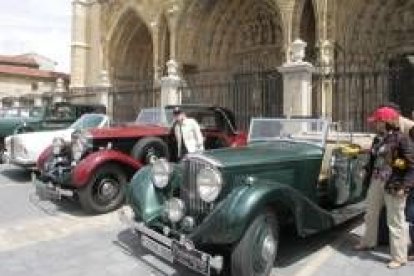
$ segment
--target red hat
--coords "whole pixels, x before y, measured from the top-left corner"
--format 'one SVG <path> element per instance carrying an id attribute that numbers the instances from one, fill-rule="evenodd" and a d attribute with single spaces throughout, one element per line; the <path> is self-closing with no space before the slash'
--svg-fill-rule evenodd
<path id="1" fill-rule="evenodd" d="M 368 117 L 368 122 L 372 123 L 380 121 L 385 122 L 393 121 L 398 119 L 400 115 L 395 109 L 388 107 L 381 107 L 374 111 L 370 117 Z"/>

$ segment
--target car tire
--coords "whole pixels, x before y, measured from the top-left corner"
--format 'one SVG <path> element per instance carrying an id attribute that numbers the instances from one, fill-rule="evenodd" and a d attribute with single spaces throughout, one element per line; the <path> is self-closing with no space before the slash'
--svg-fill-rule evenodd
<path id="1" fill-rule="evenodd" d="M 277 253 L 279 237 L 278 222 L 276 216 L 270 211 L 266 211 L 266 212 L 256 217 L 244 234 L 242 238 L 234 248 L 231 255 L 231 275 L 244 276 L 265 276 L 269 275 L 273 266 Z"/>
<path id="2" fill-rule="evenodd" d="M 160 158 L 164 158 L 170 160 L 169 148 L 166 142 L 160 138 L 156 137 L 147 137 L 138 141 L 134 146 L 131 152 L 131 156 L 135 159 L 144 163 L 145 164 L 150 164 L 153 157 Z"/>
<path id="3" fill-rule="evenodd" d="M 77 194 L 81 205 L 84 210 L 90 213 L 99 214 L 107 213 L 116 209 L 121 206 L 124 201 L 125 195 L 124 190 L 127 183 L 127 178 L 126 174 L 122 168 L 115 164 L 106 164 L 97 169 L 93 176 L 86 186 L 78 190 Z"/>

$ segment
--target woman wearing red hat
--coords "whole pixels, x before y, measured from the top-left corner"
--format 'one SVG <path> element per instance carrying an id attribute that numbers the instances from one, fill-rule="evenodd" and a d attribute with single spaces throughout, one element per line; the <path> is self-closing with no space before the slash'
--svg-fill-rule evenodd
<path id="1" fill-rule="evenodd" d="M 398 122 L 400 115 L 395 109 L 388 107 L 381 107 L 374 112 L 367 120 L 374 124 L 377 134 L 377 138 L 371 150 L 371 160 L 373 167 L 371 181 L 367 197 L 367 209 L 365 217 L 366 230 L 359 245 L 354 248 L 358 250 L 369 250 L 377 245 L 378 222 L 381 209 L 385 202 L 387 213 L 387 222 L 389 230 L 390 248 L 392 258 L 388 265 L 389 268 L 399 268 L 407 263 L 407 246 L 405 220 L 405 216 L 404 212 L 407 192 L 411 182 L 410 178 L 414 179 L 414 151 L 410 150 L 413 146 L 410 143 L 409 137 L 400 131 Z"/>

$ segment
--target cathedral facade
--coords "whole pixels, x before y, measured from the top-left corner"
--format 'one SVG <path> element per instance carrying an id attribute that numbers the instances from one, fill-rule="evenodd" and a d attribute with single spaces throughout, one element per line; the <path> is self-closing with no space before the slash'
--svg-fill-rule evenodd
<path id="1" fill-rule="evenodd" d="M 71 87 L 86 87 L 100 84 L 102 72 L 106 72 L 112 85 L 127 84 L 149 79 L 157 80 L 165 74 L 167 60 L 173 60 L 178 63 L 182 75 L 198 72 L 212 71 L 221 72 L 267 71 L 278 67 L 290 60 L 292 42 L 298 37 L 307 43 L 306 60 L 331 72 L 346 66 L 348 71 L 366 66 L 372 71 L 382 67 L 388 67 L 396 60 L 406 59 L 408 63 L 413 62 L 414 46 L 414 0 L 221 0 L 73 0 L 73 17 Z"/>

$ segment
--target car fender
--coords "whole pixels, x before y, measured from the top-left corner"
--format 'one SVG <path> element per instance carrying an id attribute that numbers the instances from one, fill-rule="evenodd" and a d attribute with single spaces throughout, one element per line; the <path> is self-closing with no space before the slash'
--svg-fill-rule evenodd
<path id="1" fill-rule="evenodd" d="M 247 134 L 244 132 L 238 132 L 233 138 L 232 136 L 231 147 L 237 147 L 246 146 L 247 144 Z"/>
<path id="2" fill-rule="evenodd" d="M 141 162 L 134 159 L 128 155 L 118 151 L 110 149 L 100 150 L 101 151 L 94 152 L 88 155 L 77 164 L 74 168 L 72 174 L 72 185 L 77 188 L 81 188 L 87 184 L 93 176 L 97 168 L 98 168 L 102 165 L 110 162 L 120 164 L 123 168 L 127 168 L 132 170 L 136 170 L 140 169 L 143 165 Z"/>
<path id="3" fill-rule="evenodd" d="M 177 189 L 182 181 L 182 175 L 179 169 L 175 169 L 180 165 L 171 163 L 173 170 L 168 186 L 164 188 L 164 192 L 160 192 L 160 190 L 153 185 L 152 170 L 150 165 L 145 166 L 135 173 L 126 188 L 126 195 L 128 203 L 134 211 L 135 217 L 138 221 L 143 221 L 148 224 L 153 220 L 162 215 L 164 208 L 164 203 L 168 198 L 167 196 L 173 192 L 173 190 Z"/>
<path id="4" fill-rule="evenodd" d="M 53 147 L 54 146 L 50 145 L 49 146 L 45 148 L 41 154 L 39 156 L 36 163 L 36 166 L 39 171 L 43 171 L 44 170 L 44 166 L 46 162 L 51 155 L 53 155 Z"/>
<path id="5" fill-rule="evenodd" d="M 329 212 L 322 209 L 316 204 L 301 194 L 300 192 L 289 186 L 281 183 L 265 180 L 256 180 L 254 184 L 250 185 L 245 184 L 235 189 L 222 201 L 217 205 L 214 209 L 191 235 L 191 238 L 196 242 L 208 244 L 232 244 L 240 240 L 254 218 L 262 211 L 267 208 L 271 208 L 278 215 L 279 210 L 287 211 L 293 216 L 298 235 L 303 236 L 308 236 L 324 229 L 328 229 L 334 225 L 333 219 Z"/>

